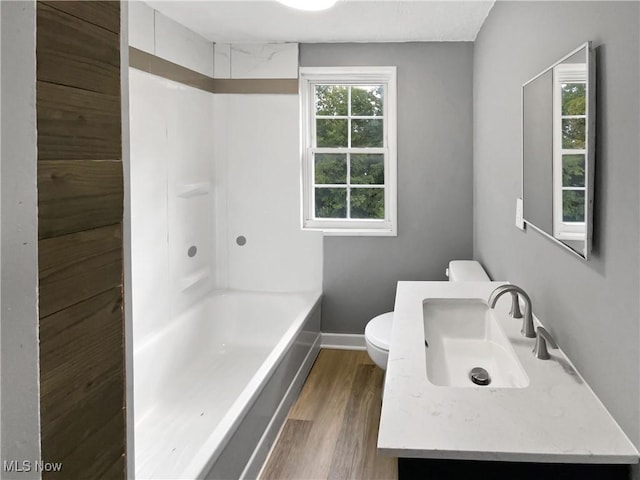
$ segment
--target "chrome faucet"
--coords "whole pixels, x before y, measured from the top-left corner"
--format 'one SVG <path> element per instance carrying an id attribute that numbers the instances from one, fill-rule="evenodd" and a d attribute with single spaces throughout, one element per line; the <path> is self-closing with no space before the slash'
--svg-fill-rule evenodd
<path id="1" fill-rule="evenodd" d="M 523 322 L 521 331 L 522 335 L 528 338 L 532 338 L 536 337 L 533 321 L 531 300 L 527 293 L 521 288 L 512 284 L 506 284 L 498 287 L 492 292 L 488 300 L 489 307 L 494 308 L 497 301 L 502 295 L 508 292 L 512 294 L 512 307 L 511 305 L 510 315 L 515 318 L 523 318 Z M 524 316 L 520 313 L 518 296 L 523 297 L 525 303 Z"/>

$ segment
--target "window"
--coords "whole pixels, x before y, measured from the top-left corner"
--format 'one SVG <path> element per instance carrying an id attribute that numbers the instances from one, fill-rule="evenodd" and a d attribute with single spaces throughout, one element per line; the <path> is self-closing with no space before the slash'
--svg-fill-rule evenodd
<path id="1" fill-rule="evenodd" d="M 584 240 L 585 230 L 586 188 L 586 170 L 585 165 L 587 150 L 586 140 L 587 136 L 587 94 L 586 89 L 587 71 L 585 63 L 564 63 L 554 67 L 553 78 L 553 108 L 554 128 L 553 183 L 554 237 L 563 240 Z"/>
<path id="2" fill-rule="evenodd" d="M 303 228 L 322 231 L 330 235 L 396 235 L 396 67 L 338 67 L 334 68 L 300 68 L 300 87 L 302 130 L 302 174 Z"/>

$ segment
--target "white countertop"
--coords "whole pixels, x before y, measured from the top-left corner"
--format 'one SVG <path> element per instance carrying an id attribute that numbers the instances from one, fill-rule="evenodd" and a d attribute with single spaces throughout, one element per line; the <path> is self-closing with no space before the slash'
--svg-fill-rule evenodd
<path id="1" fill-rule="evenodd" d="M 523 337 L 520 332 L 522 320 L 509 317 L 510 295 L 504 295 L 498 300 L 495 311 L 497 320 L 512 344 L 514 350 L 529 378 L 529 384 L 526 388 L 444 387 L 430 384 L 426 372 L 423 319 L 423 301 L 428 298 L 478 298 L 486 301 L 493 290 L 504 282 L 398 282 L 388 366 L 386 374 L 377 450 L 384 455 L 419 458 L 574 463 L 638 463 L 638 451 L 561 350 L 548 349 L 552 359 L 542 361 L 531 354 L 535 340 Z"/>

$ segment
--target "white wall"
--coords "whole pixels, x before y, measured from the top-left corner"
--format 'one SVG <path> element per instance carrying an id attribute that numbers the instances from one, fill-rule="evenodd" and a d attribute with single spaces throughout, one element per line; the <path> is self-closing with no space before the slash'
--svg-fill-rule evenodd
<path id="1" fill-rule="evenodd" d="M 288 78 L 298 78 L 298 43 L 272 44 L 219 44 L 215 45 L 215 78 L 245 79 Z"/>
<path id="2" fill-rule="evenodd" d="M 216 97 L 216 171 L 217 219 L 227 216 L 227 221 L 216 229 L 218 236 L 218 264 L 222 267 L 226 261 L 227 272 L 222 271 L 218 281 L 227 282 L 228 288 L 238 289 L 272 291 L 299 291 L 322 290 L 322 235 L 317 232 L 303 232 L 300 227 L 300 174 L 298 95 L 221 95 Z M 246 244 L 240 247 L 235 240 L 240 236 L 246 237 Z"/>
<path id="3" fill-rule="evenodd" d="M 134 333 L 134 341 L 137 345 L 150 335 L 160 330 L 202 296 L 214 288 L 213 220 L 213 98 L 211 94 L 130 68 L 131 186 L 131 234 Z M 188 257 L 188 248 L 195 245 L 197 252 L 195 256 Z"/>
<path id="4" fill-rule="evenodd" d="M 213 76 L 214 44 L 150 7 L 146 3 L 132 0 L 129 4 L 129 45 L 209 76 Z"/>
<path id="5" fill-rule="evenodd" d="M 299 95 L 239 95 L 217 95 L 215 99 L 216 165 L 216 223 L 218 284 L 234 289 L 270 291 L 299 291 L 322 290 L 322 235 L 317 232 L 303 232 L 300 227 L 300 157 L 299 134 Z M 215 73 L 218 78 L 298 78 L 298 44 L 293 44 L 215 45 Z M 237 244 L 238 236 L 246 239 L 246 245 Z"/>
<path id="6" fill-rule="evenodd" d="M 36 125 L 35 94 L 35 2 L 31 1 L 2 2 L 1 11 L 2 84 L 1 127 L 2 142 L 0 155 L 1 161 L 1 275 L 1 359 L 2 406 L 1 410 L 2 442 L 1 460 L 34 461 L 40 460 L 38 314 L 37 288 L 38 280 L 37 257 Z M 40 472 L 11 473 L 3 472 L 3 478 L 40 478 Z"/>
<path id="7" fill-rule="evenodd" d="M 213 95 L 134 69 L 129 69 L 130 82 L 131 184 L 131 228 L 133 335 L 136 347 L 149 336 L 163 328 L 199 298 L 214 288 L 213 199 Z M 128 21 L 129 45 L 207 75 L 213 75 L 213 44 L 200 36 L 161 14 L 142 2 L 129 2 Z M 187 255 L 190 246 L 196 246 L 197 252 L 192 258 Z"/>

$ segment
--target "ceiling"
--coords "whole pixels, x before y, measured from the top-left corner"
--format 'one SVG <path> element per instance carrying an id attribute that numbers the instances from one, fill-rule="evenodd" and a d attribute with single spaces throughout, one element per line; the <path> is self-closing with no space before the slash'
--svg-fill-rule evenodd
<path id="1" fill-rule="evenodd" d="M 162 1 L 147 1 L 150 6 L 213 42 L 230 43 L 287 42 L 312 43 L 362 42 L 453 41 L 474 41 L 479 30 L 495 1 L 481 0 L 457 1 L 453 0 L 341 0 L 329 10 L 314 12 L 298 11 L 280 4 L 274 0 L 260 0 Z"/>

